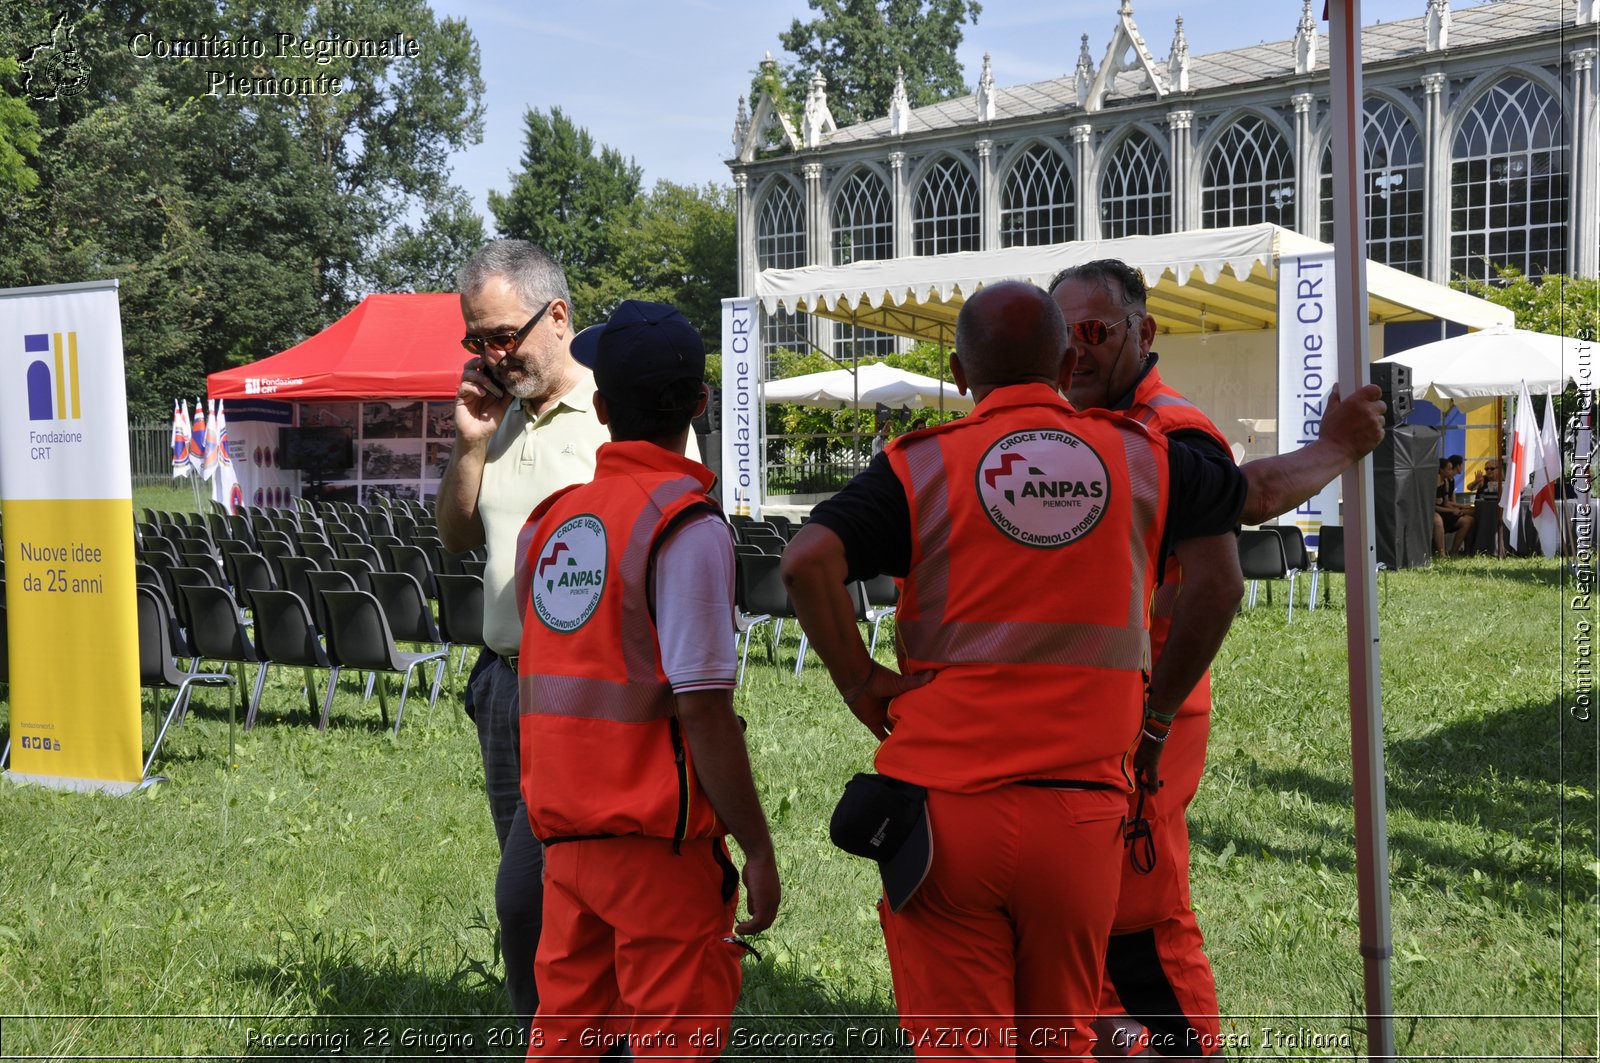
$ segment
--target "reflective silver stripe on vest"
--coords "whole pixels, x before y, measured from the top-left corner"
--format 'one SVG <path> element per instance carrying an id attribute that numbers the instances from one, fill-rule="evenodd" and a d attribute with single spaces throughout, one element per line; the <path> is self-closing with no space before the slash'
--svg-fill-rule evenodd
<path id="1" fill-rule="evenodd" d="M 948 543 L 951 530 L 947 481 L 938 438 L 915 439 L 903 448 L 915 498 L 914 526 L 920 541 L 921 558 L 910 574 L 916 588 L 918 614 L 935 619 L 944 616 L 948 594 Z"/>
<path id="2" fill-rule="evenodd" d="M 629 682 L 649 684 L 656 681 L 656 642 L 648 609 L 648 590 L 645 586 L 655 531 L 664 511 L 687 495 L 702 493 L 702 486 L 694 477 L 685 476 L 657 485 L 650 494 L 650 504 L 643 507 L 631 529 L 619 566 L 623 592 L 621 631 L 623 662 Z"/>
<path id="3" fill-rule="evenodd" d="M 952 528 L 946 470 L 937 437 L 912 440 L 903 450 L 915 500 L 913 518 L 921 556 L 909 574 L 915 591 L 915 616 L 897 616 L 897 632 L 910 656 L 926 662 L 1077 665 L 1135 670 L 1149 666 L 1149 638 L 1146 626 L 1144 587 L 1148 560 L 1143 536 L 1157 516 L 1160 489 L 1153 449 L 1141 432 L 1119 430 L 1127 456 L 1131 485 L 1133 560 L 1128 621 L 1126 627 L 1048 622 L 946 622 L 949 582 L 949 539 Z"/>
<path id="4" fill-rule="evenodd" d="M 543 674 L 520 677 L 519 687 L 525 712 L 624 722 L 642 722 L 669 717 L 675 706 L 670 686 L 658 678 L 656 641 L 648 608 L 646 581 L 655 530 L 666 510 L 688 495 L 703 492 L 700 482 L 690 475 L 656 485 L 631 528 L 617 568 L 618 590 L 622 593 L 620 627 L 622 662 L 626 682 Z"/>
<path id="5" fill-rule="evenodd" d="M 565 716 L 624 723 L 643 723 L 671 716 L 675 706 L 670 686 L 664 683 L 656 684 L 621 683 L 581 677 L 538 675 L 519 676 L 519 688 L 524 714 Z"/>
<path id="6" fill-rule="evenodd" d="M 1145 588 L 1150 560 L 1146 540 L 1148 534 L 1157 524 L 1159 518 L 1160 492 L 1159 471 L 1156 464 L 1156 450 L 1141 432 L 1120 430 L 1131 487 L 1132 517 L 1130 524 L 1130 550 L 1132 559 L 1129 613 L 1129 624 L 1145 627 L 1148 604 Z"/>
<path id="7" fill-rule="evenodd" d="M 954 664 L 1048 664 L 1098 667 L 1135 671 L 1145 666 L 1148 637 L 1142 626 L 1123 628 L 1089 624 L 1029 622 L 944 622 L 927 619 L 899 620 L 897 629 L 914 656 L 922 660 Z"/>
<path id="8" fill-rule="evenodd" d="M 1176 395 L 1158 394 L 1144 401 L 1144 405 L 1153 408 L 1176 406 L 1195 408 L 1194 404 L 1182 396 Z"/>

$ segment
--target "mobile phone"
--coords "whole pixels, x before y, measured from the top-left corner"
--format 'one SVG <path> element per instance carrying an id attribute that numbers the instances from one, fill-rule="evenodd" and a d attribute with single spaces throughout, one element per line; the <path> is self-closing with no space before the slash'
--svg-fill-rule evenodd
<path id="1" fill-rule="evenodd" d="M 484 386 L 491 395 L 497 398 L 503 397 L 505 393 L 502 382 L 494 366 L 480 358 L 481 371 L 488 379 Z"/>

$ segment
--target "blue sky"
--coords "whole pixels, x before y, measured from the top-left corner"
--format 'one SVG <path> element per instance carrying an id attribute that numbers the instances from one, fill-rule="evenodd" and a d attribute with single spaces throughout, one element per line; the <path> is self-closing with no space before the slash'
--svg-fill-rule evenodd
<path id="1" fill-rule="evenodd" d="M 811 16 L 805 0 L 575 0 L 561 5 L 510 0 L 432 0 L 438 15 L 465 17 L 481 46 L 486 111 L 484 143 L 453 158 L 454 176 L 488 220 L 486 191 L 507 189 L 523 150 L 523 116 L 529 107 L 545 110 L 557 105 L 599 142 L 619 149 L 643 167 L 647 184 L 663 178 L 681 183 L 729 182 L 726 166 L 737 102 L 766 51 L 783 58 L 777 35 L 795 18 Z M 1066 75 L 1075 65 L 1082 33 L 1089 33 L 1091 54 L 1100 61 L 1116 23 L 1119 0 L 986 0 L 976 26 L 968 26 L 959 54 L 969 86 L 976 83 L 985 51 L 990 54 L 996 83 L 1006 86 Z M 1133 0 L 1134 19 L 1156 58 L 1167 55 L 1176 16 L 1183 17 L 1192 55 L 1293 37 L 1302 5 L 1295 0 Z M 1422 16 L 1426 0 L 1367 0 L 1360 5 L 1364 24 Z M 1478 0 L 1452 0 L 1454 10 L 1477 5 Z"/>

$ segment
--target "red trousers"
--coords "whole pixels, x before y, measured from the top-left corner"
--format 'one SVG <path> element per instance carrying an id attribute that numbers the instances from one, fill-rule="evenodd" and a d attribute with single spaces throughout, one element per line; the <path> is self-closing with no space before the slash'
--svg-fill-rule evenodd
<path id="1" fill-rule="evenodd" d="M 741 988 L 740 946 L 731 942 L 737 899 L 737 873 L 720 838 L 685 841 L 676 855 L 668 839 L 620 837 L 559 843 L 546 848 L 543 928 L 534 968 L 540 1003 L 531 1031 L 529 1058 L 594 1059 L 621 1043 L 636 1057 L 662 1056 L 716 1058 L 726 1049 L 731 1016 Z"/>
<path id="2" fill-rule="evenodd" d="M 901 1022 L 919 1059 L 950 1057 L 989 1059 L 1088 1057 L 1094 1037 L 1089 1028 L 1099 999 L 1105 950 L 1116 900 L 1124 796 L 1112 791 L 1059 790 L 1009 785 L 971 796 L 930 790 L 927 804 L 935 847 L 931 869 L 916 895 L 896 914 L 879 904 Z"/>
<path id="3" fill-rule="evenodd" d="M 1195 1057 L 1216 1054 L 1219 1038 L 1218 1002 L 1212 970 L 1203 950 L 1203 938 L 1191 905 L 1189 838 L 1186 811 L 1195 794 L 1202 774 L 1210 722 L 1209 713 L 1185 714 L 1174 723 L 1160 765 L 1163 788 L 1146 798 L 1144 813 L 1151 825 L 1156 854 L 1155 868 L 1148 874 L 1140 874 L 1124 859 L 1116 915 L 1106 957 L 1107 975 L 1101 1006 L 1101 1014 L 1126 1014 L 1138 1020 L 1148 1032 L 1142 1044 L 1101 1045 L 1103 1055 L 1127 1055 L 1132 1048 L 1146 1048 L 1158 1054 Z"/>

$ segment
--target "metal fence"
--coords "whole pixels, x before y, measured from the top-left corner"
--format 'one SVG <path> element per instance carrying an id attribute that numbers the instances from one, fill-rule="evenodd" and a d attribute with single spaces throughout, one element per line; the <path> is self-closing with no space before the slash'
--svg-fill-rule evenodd
<path id="1" fill-rule="evenodd" d="M 766 438 L 766 497 L 802 495 L 829 495 L 839 490 L 866 465 L 870 458 L 870 438 L 859 434 L 841 435 L 817 434 L 773 434 Z"/>
<path id="2" fill-rule="evenodd" d="M 172 479 L 172 425 L 169 421 L 164 423 L 149 423 L 129 424 L 130 469 L 134 488 L 170 483 Z"/>

